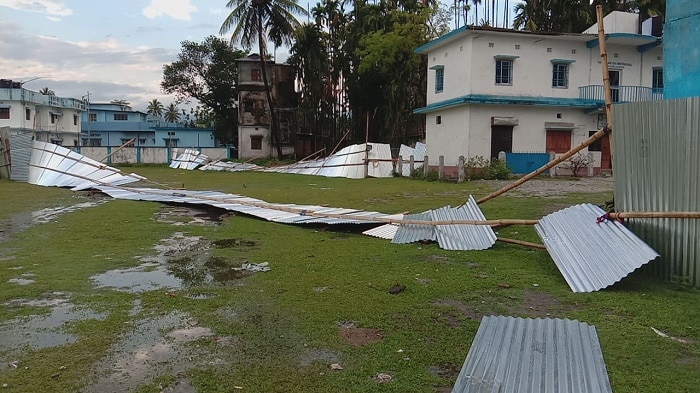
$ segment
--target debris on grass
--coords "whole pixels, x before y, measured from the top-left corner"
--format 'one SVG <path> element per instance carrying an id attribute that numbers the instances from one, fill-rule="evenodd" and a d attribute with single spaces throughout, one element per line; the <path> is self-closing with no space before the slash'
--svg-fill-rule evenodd
<path id="1" fill-rule="evenodd" d="M 406 288 L 406 286 L 399 284 L 395 284 L 395 285 L 391 287 L 388 291 L 389 294 L 397 294 L 404 291 Z"/>
<path id="2" fill-rule="evenodd" d="M 385 373 L 379 373 L 373 377 L 372 380 L 378 383 L 382 384 L 391 382 L 393 378 L 392 375 Z"/>
<path id="3" fill-rule="evenodd" d="M 343 368 L 340 364 L 336 363 L 334 363 L 330 365 L 330 368 L 333 370 L 343 370 Z"/>

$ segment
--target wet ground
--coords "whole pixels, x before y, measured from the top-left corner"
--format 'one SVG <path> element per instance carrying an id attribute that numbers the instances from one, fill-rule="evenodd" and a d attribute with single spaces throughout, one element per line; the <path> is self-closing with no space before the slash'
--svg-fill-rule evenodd
<path id="1" fill-rule="evenodd" d="M 211 354 L 211 346 L 197 343 L 215 342 L 216 347 L 232 345 L 237 340 L 226 337 L 215 337 L 209 328 L 200 325 L 187 314 L 177 311 L 163 315 L 145 315 L 140 299 L 136 299 L 129 314 L 133 320 L 107 354 L 94 368 L 94 374 L 86 392 L 122 392 L 150 382 L 155 376 L 165 374 L 174 375 L 193 367 L 221 364 L 228 362 Z M 243 262 L 211 256 L 213 248 L 229 248 L 247 250 L 257 247 L 257 242 L 249 239 L 221 239 L 215 242 L 178 232 L 154 245 L 152 254 L 140 258 L 140 265 L 133 267 L 108 271 L 92 276 L 94 287 L 136 294 L 158 289 L 173 291 L 204 285 L 240 285 L 239 279 L 254 273 L 240 268 Z M 37 315 L 12 319 L 0 324 L 0 370 L 21 367 L 21 355 L 27 350 L 34 350 L 71 344 L 79 338 L 65 328 L 71 322 L 83 320 L 104 320 L 108 315 L 70 303 L 71 293 L 50 292 L 42 299 L 15 299 L 2 305 L 8 308 L 36 307 Z M 187 207 L 164 205 L 154 219 L 179 226 L 192 225 L 218 225 L 231 214 L 217 209 L 196 209 Z M 70 206 L 44 210 L 15 216 L 5 225 L 3 235 L 11 235 L 39 223 L 52 221 L 60 214 L 95 205 L 102 202 L 88 202 Z M 30 285 L 34 283 L 32 272 L 25 267 L 15 267 L 19 275 L 9 281 L 16 285 Z M 180 379 L 162 390 L 169 392 L 196 392 L 187 379 Z M 206 300 L 216 295 L 212 292 L 186 292 L 184 297 L 195 300 Z M 235 317 L 235 311 L 228 310 L 228 317 Z"/>
<path id="2" fill-rule="evenodd" d="M 35 211 L 18 213 L 5 220 L 0 220 L 0 242 L 6 241 L 13 235 L 21 232 L 34 225 L 56 221 L 61 215 L 78 210 L 96 206 L 109 200 L 100 198 L 93 200 L 73 204 L 41 209 Z"/>

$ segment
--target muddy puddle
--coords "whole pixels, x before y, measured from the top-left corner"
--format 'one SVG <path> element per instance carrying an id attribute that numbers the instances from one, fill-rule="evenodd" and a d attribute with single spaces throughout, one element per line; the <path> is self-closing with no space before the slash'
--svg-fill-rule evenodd
<path id="1" fill-rule="evenodd" d="M 149 383 L 156 377 L 162 375 L 176 375 L 195 367 L 209 366 L 228 363 L 225 359 L 219 358 L 203 340 L 215 342 L 217 347 L 233 345 L 234 340 L 214 336 L 213 332 L 207 327 L 198 326 L 197 322 L 181 311 L 164 315 L 150 317 L 134 322 L 129 332 L 125 333 L 114 343 L 106 357 L 95 366 L 92 381 L 83 392 L 118 392 L 129 391 L 141 385 Z M 180 381 L 164 391 L 194 392 L 188 381 Z"/>
<path id="2" fill-rule="evenodd" d="M 163 240 L 153 248 L 158 254 L 140 258 L 142 264 L 132 268 L 116 269 L 95 275 L 91 278 L 98 288 L 108 288 L 132 293 L 136 293 L 160 289 L 178 290 L 189 287 L 216 284 L 231 284 L 237 280 L 253 273 L 239 269 L 242 263 L 230 259 L 212 256 L 211 250 L 213 246 L 220 246 L 200 237 L 187 236 L 179 232 Z"/>
<path id="3" fill-rule="evenodd" d="M 56 221 L 55 220 L 61 215 L 83 209 L 96 206 L 108 201 L 108 198 L 99 200 L 84 202 L 72 205 L 54 207 L 50 208 L 46 208 L 30 212 L 24 212 L 16 214 L 5 220 L 0 220 L 0 242 L 6 241 L 13 235 L 21 232 L 34 225 Z"/>
<path id="4" fill-rule="evenodd" d="M 76 341 L 79 337 L 66 331 L 66 325 L 72 322 L 92 319 L 97 320 L 102 320 L 106 319 L 106 314 L 96 312 L 87 308 L 78 306 L 70 303 L 66 294 L 55 293 L 44 299 L 18 299 L 2 304 L 8 308 L 14 308 L 26 306 L 48 308 L 46 314 L 15 318 L 4 322 L 0 326 L 0 371 L 9 368 L 11 363 L 17 360 L 25 350 L 30 349 L 34 350 L 71 344 Z"/>
<path id="5" fill-rule="evenodd" d="M 234 214 L 225 210 L 206 206 L 195 207 L 179 205 L 163 205 L 155 215 L 155 220 L 159 222 L 168 223 L 176 226 L 189 225 L 214 226 L 219 225 L 228 218 L 234 216 Z"/>

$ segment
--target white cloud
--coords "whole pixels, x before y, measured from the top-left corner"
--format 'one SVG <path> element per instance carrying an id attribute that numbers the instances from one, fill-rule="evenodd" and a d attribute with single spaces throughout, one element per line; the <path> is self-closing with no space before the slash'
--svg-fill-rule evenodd
<path id="1" fill-rule="evenodd" d="M 28 11 L 32 12 L 43 13 L 54 16 L 69 16 L 73 14 L 73 10 L 69 8 L 66 8 L 63 1 L 53 0 L 0 0 L 0 6 L 4 6 L 22 11 Z"/>
<path id="2" fill-rule="evenodd" d="M 191 20 L 191 13 L 195 12 L 199 9 L 190 3 L 190 0 L 151 0 L 151 4 L 143 9 L 143 15 L 150 19 L 154 19 L 166 15 L 174 19 L 187 21 Z"/>

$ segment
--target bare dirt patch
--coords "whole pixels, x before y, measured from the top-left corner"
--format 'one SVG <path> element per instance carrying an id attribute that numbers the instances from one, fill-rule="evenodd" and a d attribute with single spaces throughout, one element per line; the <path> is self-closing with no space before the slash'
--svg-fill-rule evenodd
<path id="1" fill-rule="evenodd" d="M 613 177 L 584 177 L 575 179 L 562 179 L 558 178 L 548 179 L 533 179 L 506 194 L 517 197 L 535 197 L 550 198 L 561 197 L 573 193 L 596 193 L 612 191 L 614 186 Z M 488 185 L 492 186 L 496 190 L 512 183 L 512 181 L 486 181 Z"/>
<path id="2" fill-rule="evenodd" d="M 383 337 L 381 329 L 369 328 L 364 328 L 356 327 L 354 322 L 344 322 L 340 324 L 340 335 L 346 343 L 356 346 L 362 346 L 375 343 L 381 341 Z"/>
<path id="3" fill-rule="evenodd" d="M 544 292 L 534 291 L 524 291 L 522 299 L 516 296 L 504 296 L 493 293 L 487 293 L 481 296 L 465 301 L 454 299 L 442 299 L 434 301 L 432 305 L 449 309 L 441 312 L 440 316 L 444 319 L 446 326 L 457 327 L 461 326 L 460 318 L 466 318 L 470 320 L 480 321 L 484 316 L 493 315 L 506 315 L 525 318 L 533 318 L 560 317 L 569 311 L 576 309 L 574 305 L 563 304 L 559 300 Z"/>

